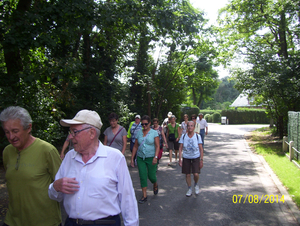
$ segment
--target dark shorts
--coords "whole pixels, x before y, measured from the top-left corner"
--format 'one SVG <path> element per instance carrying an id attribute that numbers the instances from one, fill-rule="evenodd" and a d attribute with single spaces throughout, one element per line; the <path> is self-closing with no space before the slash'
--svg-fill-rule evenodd
<path id="1" fill-rule="evenodd" d="M 189 159 L 183 158 L 182 167 L 182 173 L 185 174 L 197 173 L 200 174 L 200 157 L 199 157 L 195 159 Z"/>
<path id="2" fill-rule="evenodd" d="M 174 150 L 179 150 L 179 143 L 176 141 L 168 141 L 168 149 L 171 150 L 169 149 Z"/>

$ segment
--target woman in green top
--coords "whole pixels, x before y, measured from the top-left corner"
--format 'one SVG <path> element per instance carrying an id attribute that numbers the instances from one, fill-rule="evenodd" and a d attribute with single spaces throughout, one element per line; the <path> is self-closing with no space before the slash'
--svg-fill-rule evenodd
<path id="1" fill-rule="evenodd" d="M 172 115 L 170 119 L 170 123 L 167 126 L 167 133 L 169 152 L 169 156 L 170 162 L 168 163 L 169 167 L 172 163 L 172 154 L 173 148 L 175 151 L 175 162 L 177 162 L 177 157 L 179 148 L 179 144 L 178 142 L 181 136 L 181 130 L 179 124 L 176 123 L 176 119 L 175 115 Z"/>

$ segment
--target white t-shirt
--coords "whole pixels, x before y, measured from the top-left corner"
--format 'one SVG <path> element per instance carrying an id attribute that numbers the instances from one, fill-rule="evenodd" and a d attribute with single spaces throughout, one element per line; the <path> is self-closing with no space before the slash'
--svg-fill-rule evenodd
<path id="1" fill-rule="evenodd" d="M 200 153 L 199 146 L 198 144 L 202 144 L 201 136 L 195 133 L 194 134 L 192 138 L 189 137 L 187 133 L 182 135 L 179 141 L 179 143 L 182 143 L 183 145 L 183 152 L 182 157 L 188 159 L 194 159 L 200 157 Z M 198 140 L 197 138 L 196 136 L 198 136 Z"/>

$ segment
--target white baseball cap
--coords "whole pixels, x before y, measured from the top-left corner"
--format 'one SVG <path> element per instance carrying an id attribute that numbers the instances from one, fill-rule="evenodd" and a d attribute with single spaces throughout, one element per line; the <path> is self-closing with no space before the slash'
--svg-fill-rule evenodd
<path id="1" fill-rule="evenodd" d="M 70 127 L 70 125 L 87 124 L 91 125 L 99 129 L 101 129 L 102 125 L 103 125 L 100 117 L 97 112 L 89 110 L 82 110 L 78 112 L 73 119 L 62 119 L 60 120 L 60 124 L 65 127 Z"/>
<path id="2" fill-rule="evenodd" d="M 141 119 L 141 116 L 140 115 L 136 115 L 135 118 L 137 118 Z"/>

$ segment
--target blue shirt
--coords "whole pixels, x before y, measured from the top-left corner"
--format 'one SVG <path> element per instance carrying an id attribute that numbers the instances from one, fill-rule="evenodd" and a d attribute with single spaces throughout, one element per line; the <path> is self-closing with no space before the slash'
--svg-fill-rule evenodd
<path id="1" fill-rule="evenodd" d="M 137 134 L 136 140 L 137 138 L 139 146 L 137 153 L 137 156 L 143 158 L 143 159 L 146 158 L 154 157 L 155 155 L 155 137 L 157 137 L 159 136 L 157 131 L 152 129 L 150 129 L 150 130 L 146 136 L 144 138 L 143 136 L 143 132 L 141 129 Z"/>
<path id="2" fill-rule="evenodd" d="M 191 139 L 187 133 L 182 135 L 179 141 L 179 143 L 182 143 L 183 145 L 183 152 L 182 157 L 188 159 L 194 159 L 200 157 L 199 143 L 200 144 L 202 144 L 201 136 L 195 133 L 194 134 Z M 197 138 L 196 136 L 198 136 L 198 140 Z"/>
<path id="3" fill-rule="evenodd" d="M 131 137 L 132 142 L 135 143 L 135 139 L 137 138 L 137 134 L 141 129 L 142 131 L 142 127 L 140 122 L 139 124 L 133 123 L 130 129 Z"/>

